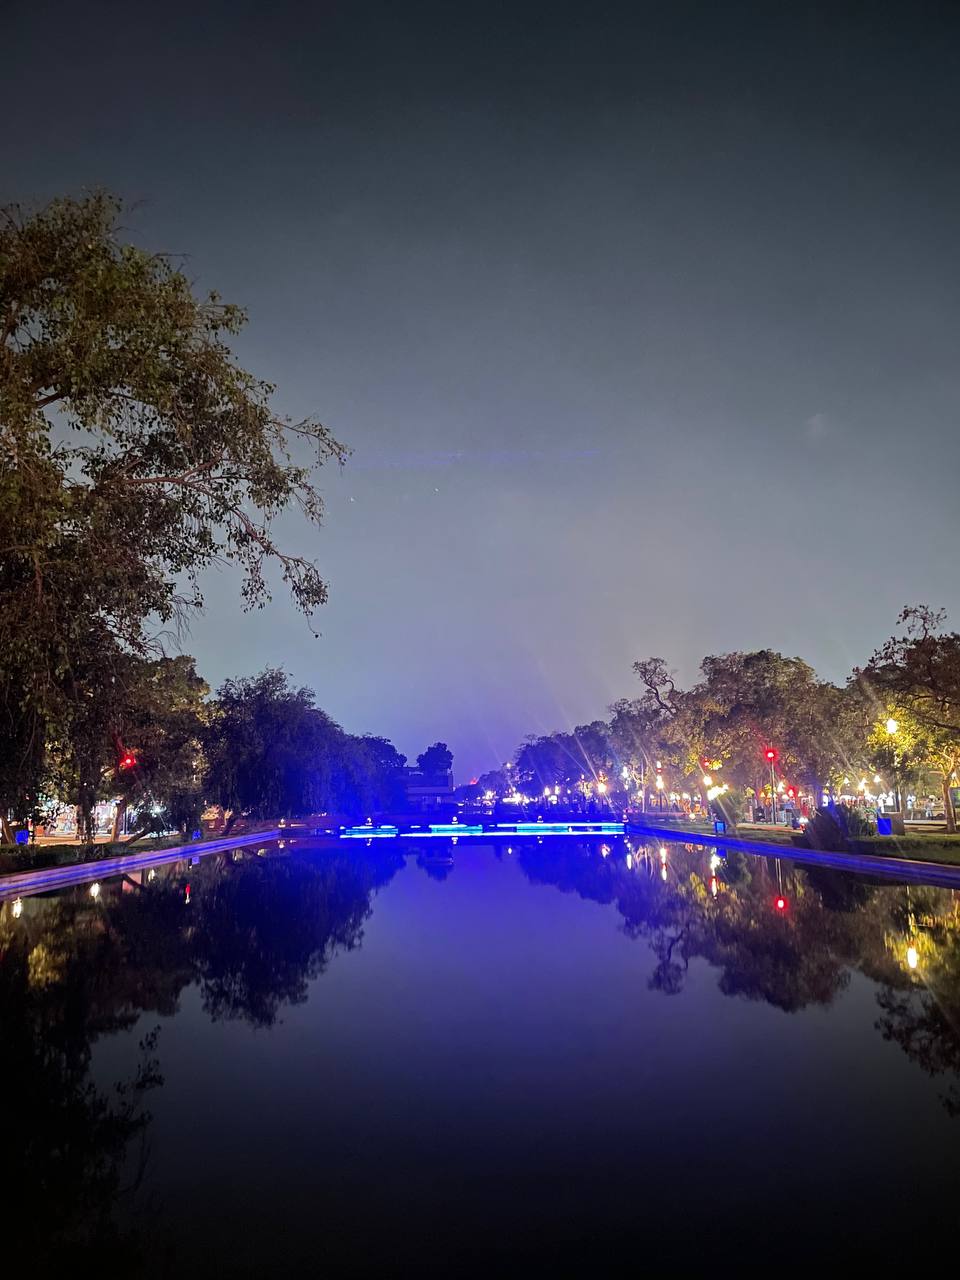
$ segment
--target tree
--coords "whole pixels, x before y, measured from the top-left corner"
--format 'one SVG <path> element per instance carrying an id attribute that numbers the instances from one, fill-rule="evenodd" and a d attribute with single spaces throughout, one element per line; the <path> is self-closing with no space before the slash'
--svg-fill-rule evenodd
<path id="1" fill-rule="evenodd" d="M 661 760 L 675 781 L 687 784 L 692 791 L 701 790 L 702 776 L 724 770 L 716 782 L 760 790 L 767 781 L 768 769 L 763 757 L 765 748 L 776 745 L 781 774 L 806 786 L 815 794 L 848 769 L 862 742 L 855 690 L 842 689 L 818 679 L 815 672 L 799 658 L 787 658 L 769 649 L 704 657 L 700 681 L 690 689 L 681 689 L 662 658 L 650 658 L 633 664 L 645 690 L 640 698 L 613 704 L 610 735 L 622 759 L 649 772 L 654 761 Z"/>
<path id="2" fill-rule="evenodd" d="M 491 791 L 497 798 L 510 792 L 510 783 L 505 769 L 494 769 L 481 774 L 477 780 L 477 786 L 482 795 Z"/>
<path id="3" fill-rule="evenodd" d="M 126 691 L 126 701 L 119 706 L 114 702 L 111 769 L 108 777 L 110 794 L 120 795 L 114 835 L 118 834 L 124 807 L 131 806 L 138 809 L 141 832 L 153 827 L 174 828 L 187 835 L 199 826 L 203 806 L 201 746 L 206 722 L 205 703 L 208 687 L 195 671 L 193 658 L 182 656 L 136 665 L 137 682 Z"/>
<path id="4" fill-rule="evenodd" d="M 654 657 L 634 662 L 633 669 L 645 688 L 640 699 L 619 702 L 612 708 L 614 715 L 611 727 L 614 738 L 636 766 L 638 756 L 645 773 L 650 774 L 659 760 L 681 779 L 695 778 L 698 786 L 703 769 L 700 762 L 705 750 L 704 721 L 707 707 L 699 691 L 683 691 L 679 689 L 663 658 Z"/>
<path id="5" fill-rule="evenodd" d="M 243 569 L 242 595 L 249 607 L 269 600 L 268 568 L 277 566 L 297 605 L 308 614 L 326 599 L 327 588 L 313 562 L 283 551 L 273 537 L 273 520 L 284 510 L 296 509 L 317 525 L 324 509 L 315 480 L 317 467 L 346 453 L 320 422 L 282 420 L 270 406 L 272 387 L 238 366 L 226 344 L 244 324 L 244 312 L 213 294 L 199 298 L 171 259 L 122 242 L 119 200 L 100 193 L 80 200 L 60 199 L 36 214 L 8 208 L 0 217 L 0 706 L 4 725 L 0 809 L 21 808 L 42 779 L 45 743 L 62 732 L 71 708 L 88 697 L 96 665 L 90 658 L 102 645 L 149 657 L 161 628 L 201 601 L 197 575 L 226 558 Z"/>
<path id="6" fill-rule="evenodd" d="M 453 756 L 446 743 L 438 741 L 417 756 L 417 765 L 425 775 L 446 775 L 452 770 Z"/>
<path id="7" fill-rule="evenodd" d="M 366 807 L 368 811 L 380 809 L 398 809 L 403 806 L 405 795 L 404 769 L 406 765 L 406 756 L 398 751 L 388 739 L 373 735 L 352 738 L 361 765 L 369 781 L 371 798 Z"/>
<path id="8" fill-rule="evenodd" d="M 873 654 L 866 668 L 859 675 L 866 688 L 878 699 L 890 699 L 909 714 L 917 728 L 929 737 L 931 762 L 936 764 L 942 780 L 942 792 L 948 832 L 956 832 L 956 818 L 952 797 L 952 781 L 960 766 L 960 633 L 943 631 L 945 613 L 925 606 L 907 606 L 897 620 L 903 629 Z"/>
<path id="9" fill-rule="evenodd" d="M 537 792 L 561 783 L 574 787 L 584 779 L 592 781 L 609 778 L 613 771 L 615 754 L 610 737 L 609 725 L 602 721 L 594 721 L 586 724 L 576 726 L 571 732 L 560 732 L 529 738 L 517 750 L 515 764 L 518 781 Z"/>
<path id="10" fill-rule="evenodd" d="M 333 771 L 337 748 L 342 746 L 343 731 L 316 706 L 313 691 L 307 688 L 294 689 L 282 669 L 268 669 L 256 677 L 226 681 L 217 692 L 205 738 L 207 792 L 215 802 L 232 811 L 231 824 L 241 815 L 262 818 L 316 811 L 326 808 L 334 796 Z"/>
<path id="11" fill-rule="evenodd" d="M 113 835 L 116 840 L 127 806 L 141 814 L 141 832 L 175 826 L 183 832 L 197 827 L 202 806 L 200 791 L 200 746 L 207 686 L 194 669 L 193 659 L 185 656 L 151 661 L 113 647 L 105 636 L 103 649 L 73 669 L 79 685 L 78 697 L 66 706 L 59 739 L 48 743 L 48 771 L 54 791 L 75 796 L 78 803 L 78 836 L 87 842 L 93 838 L 92 811 L 97 799 L 119 796 Z"/>
<path id="12" fill-rule="evenodd" d="M 517 781 L 539 794 L 545 788 L 561 784 L 575 784 L 586 773 L 587 765 L 572 734 L 555 733 L 530 738 L 517 749 L 515 761 Z"/>
<path id="13" fill-rule="evenodd" d="M 241 815 L 261 819 L 325 811 L 362 815 L 397 804 L 402 790 L 404 758 L 386 738 L 350 736 L 316 705 L 314 692 L 308 688 L 293 688 L 283 670 L 269 668 L 256 677 L 226 681 L 217 692 L 204 733 L 204 749 L 207 765 L 205 788 L 211 800 L 232 811 L 230 826 Z"/>

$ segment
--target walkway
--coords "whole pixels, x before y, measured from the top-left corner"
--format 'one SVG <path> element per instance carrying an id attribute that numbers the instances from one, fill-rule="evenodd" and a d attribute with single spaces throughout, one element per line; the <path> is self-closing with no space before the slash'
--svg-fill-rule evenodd
<path id="1" fill-rule="evenodd" d="M 199 858 L 216 852 L 272 841 L 282 834 L 278 828 L 225 839 L 193 843 L 174 847 L 82 863 L 58 866 L 0 876 L 0 901 L 78 884 L 82 884 L 144 868 L 162 865 L 189 857 Z"/>

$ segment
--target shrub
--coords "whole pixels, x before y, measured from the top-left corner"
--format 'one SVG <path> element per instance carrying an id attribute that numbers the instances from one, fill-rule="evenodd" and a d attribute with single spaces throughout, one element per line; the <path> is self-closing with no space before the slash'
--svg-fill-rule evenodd
<path id="1" fill-rule="evenodd" d="M 875 822 L 864 814 L 861 810 L 848 806 L 841 806 L 839 810 L 840 818 L 847 836 L 854 839 L 878 834 Z"/>
<path id="2" fill-rule="evenodd" d="M 748 811 L 746 799 L 741 792 L 733 789 L 716 797 L 712 802 L 711 808 L 715 814 L 733 828 L 747 816 Z"/>
<path id="3" fill-rule="evenodd" d="M 807 848 L 829 852 L 848 852 L 849 848 L 846 830 L 838 817 L 839 810 L 818 809 L 809 822 L 800 840 Z"/>

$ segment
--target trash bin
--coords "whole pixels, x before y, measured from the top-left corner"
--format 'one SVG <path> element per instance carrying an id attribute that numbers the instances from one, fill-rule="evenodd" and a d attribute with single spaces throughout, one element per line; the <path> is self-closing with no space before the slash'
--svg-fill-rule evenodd
<path id="1" fill-rule="evenodd" d="M 883 815 L 877 814 L 877 831 L 879 836 L 889 836 L 893 834 L 892 829 L 892 818 L 888 815 Z"/>

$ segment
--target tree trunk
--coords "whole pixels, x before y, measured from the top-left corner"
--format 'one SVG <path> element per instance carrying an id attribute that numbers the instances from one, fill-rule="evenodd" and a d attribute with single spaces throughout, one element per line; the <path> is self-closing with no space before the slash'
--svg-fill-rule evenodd
<path id="1" fill-rule="evenodd" d="M 77 838 L 79 843 L 89 843 L 92 824 L 90 818 L 90 811 L 85 804 L 85 789 L 81 786 L 77 799 Z"/>
<path id="2" fill-rule="evenodd" d="M 126 812 L 127 806 L 125 800 L 120 800 L 117 804 L 113 822 L 111 837 L 111 842 L 117 842 L 120 838 L 122 831 L 123 822 Z"/>
<path id="3" fill-rule="evenodd" d="M 238 811 L 232 810 L 225 823 L 222 834 L 224 837 L 228 836 L 240 815 Z"/>
<path id="4" fill-rule="evenodd" d="M 947 832 L 953 834 L 957 830 L 955 814 L 952 801 L 952 790 L 951 786 L 952 770 L 949 768 L 944 770 L 942 788 Z"/>
<path id="5" fill-rule="evenodd" d="M 14 834 L 8 820 L 6 811 L 0 815 L 0 830 L 2 830 L 2 840 L 4 844 L 15 844 Z"/>

